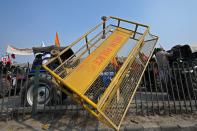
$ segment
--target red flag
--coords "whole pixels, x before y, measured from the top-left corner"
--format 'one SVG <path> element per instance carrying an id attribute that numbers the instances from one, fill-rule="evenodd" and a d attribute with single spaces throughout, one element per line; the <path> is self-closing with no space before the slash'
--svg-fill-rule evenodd
<path id="1" fill-rule="evenodd" d="M 11 56 L 14 60 L 15 58 L 15 54 L 11 54 Z"/>
<path id="2" fill-rule="evenodd" d="M 56 46 L 59 47 L 60 47 L 59 36 L 58 38 L 58 33 L 56 31 L 55 43 Z"/>
<path id="3" fill-rule="evenodd" d="M 8 54 L 8 58 L 6 63 L 8 64 L 12 64 L 10 56 Z"/>

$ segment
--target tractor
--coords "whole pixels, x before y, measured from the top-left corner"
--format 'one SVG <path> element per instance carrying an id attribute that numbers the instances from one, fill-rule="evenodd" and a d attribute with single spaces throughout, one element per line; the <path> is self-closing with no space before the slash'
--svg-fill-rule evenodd
<path id="1" fill-rule="evenodd" d="M 57 90 L 57 85 L 53 78 L 49 75 L 45 69 L 43 69 L 42 64 L 46 63 L 46 62 L 54 56 L 56 55 L 56 53 L 61 51 L 67 47 L 58 47 L 54 45 L 55 46 L 41 47 L 33 47 L 33 52 L 35 56 L 31 69 L 28 72 L 28 81 L 26 78 L 26 83 L 25 81 L 22 91 L 21 89 L 22 101 L 22 105 L 25 104 L 25 106 L 32 106 L 33 104 L 33 100 L 34 88 L 36 88 L 35 83 L 35 79 L 38 79 L 39 82 L 37 86 L 38 97 L 37 98 L 37 106 L 42 106 L 46 105 L 53 104 L 56 102 L 60 102 L 61 100 L 59 99 L 65 99 L 66 97 L 66 95 Z M 64 59 L 67 59 L 75 53 L 71 50 L 73 49 L 69 49 L 68 51 L 64 53 Z M 39 74 L 39 78 L 36 77 L 36 72 L 40 73 Z M 54 66 L 56 65 L 52 65 L 50 66 Z"/>

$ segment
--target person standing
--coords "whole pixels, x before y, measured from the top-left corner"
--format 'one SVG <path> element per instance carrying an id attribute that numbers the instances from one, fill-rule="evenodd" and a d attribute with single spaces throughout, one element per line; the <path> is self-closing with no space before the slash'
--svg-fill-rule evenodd
<path id="1" fill-rule="evenodd" d="M 169 57 L 173 56 L 173 53 L 169 53 L 164 50 L 163 48 L 157 48 L 155 53 L 156 61 L 158 65 L 159 73 L 163 82 L 168 81 L 168 76 L 170 76 L 169 67 Z"/>

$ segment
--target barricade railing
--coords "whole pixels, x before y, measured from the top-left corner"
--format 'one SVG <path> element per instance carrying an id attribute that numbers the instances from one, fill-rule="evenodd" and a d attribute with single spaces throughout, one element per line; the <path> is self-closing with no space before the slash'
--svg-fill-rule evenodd
<path id="1" fill-rule="evenodd" d="M 128 112 L 134 115 L 165 115 L 188 114 L 192 114 L 196 112 L 197 108 L 197 74 L 196 63 L 186 62 L 183 63 L 173 62 L 167 70 L 171 72 L 168 76 L 168 80 L 163 79 L 159 72 L 157 68 L 157 64 L 151 62 L 148 66 L 143 77 L 134 97 L 134 100 L 132 101 Z M 68 111 L 82 112 L 86 115 L 88 115 L 83 109 L 71 101 L 69 97 L 64 97 L 60 91 L 58 94 L 58 99 L 50 101 L 41 105 L 29 105 L 27 99 L 22 92 L 27 92 L 29 88 L 28 89 L 28 84 L 31 79 L 23 79 L 22 81 L 18 78 L 15 82 L 19 87 L 18 89 L 13 86 L 11 79 L 13 80 L 16 76 L 21 77 L 28 78 L 28 72 L 27 68 L 20 68 L 18 67 L 14 70 L 3 69 L 1 66 L 0 75 L 0 119 L 9 119 L 14 118 L 21 119 L 25 119 L 28 114 L 32 114 L 33 117 L 38 115 L 41 113 L 51 114 L 51 116 L 55 116 L 58 112 L 63 114 Z M 44 77 L 50 81 L 53 81 L 50 75 L 46 76 L 40 74 L 39 77 Z M 36 108 L 36 112 L 32 113 L 33 106 L 37 107 Z"/>

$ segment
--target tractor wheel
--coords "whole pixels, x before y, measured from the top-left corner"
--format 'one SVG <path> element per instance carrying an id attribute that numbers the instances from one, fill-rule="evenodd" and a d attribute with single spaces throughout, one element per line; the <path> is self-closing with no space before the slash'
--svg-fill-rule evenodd
<path id="1" fill-rule="evenodd" d="M 57 96 L 56 83 L 51 80 L 49 80 L 45 78 L 39 78 L 39 80 L 37 92 L 37 106 L 44 107 L 42 106 L 48 105 L 52 105 L 56 104 L 58 100 L 56 99 L 58 98 Z M 35 78 L 33 77 L 25 84 L 27 84 L 27 88 L 26 89 L 24 88 L 21 93 L 22 93 L 22 105 L 27 106 L 32 106 L 33 104 L 33 98 L 35 86 Z"/>

